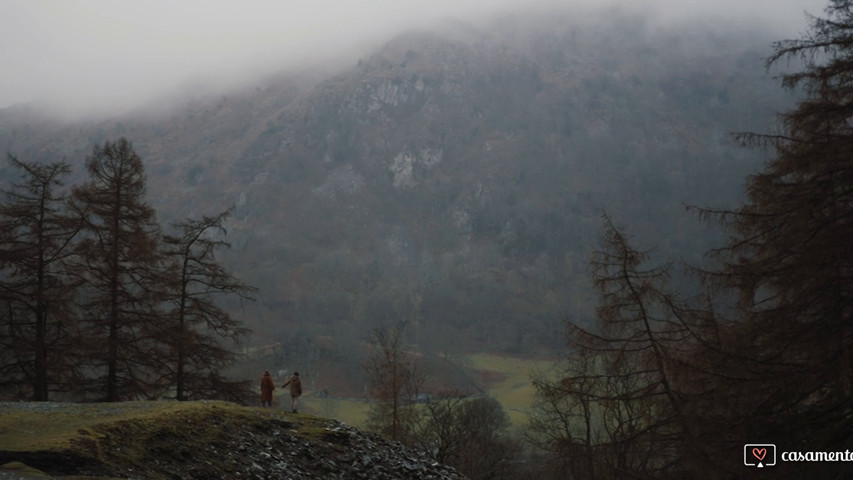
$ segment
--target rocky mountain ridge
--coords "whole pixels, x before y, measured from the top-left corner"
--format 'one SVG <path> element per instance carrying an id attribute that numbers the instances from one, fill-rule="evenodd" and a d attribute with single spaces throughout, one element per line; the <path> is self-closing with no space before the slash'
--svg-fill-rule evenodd
<path id="1" fill-rule="evenodd" d="M 671 257 L 699 258 L 715 239 L 682 212 L 685 204 L 722 206 L 736 202 L 743 177 L 760 163 L 761 153 L 743 151 L 730 137 L 730 131 L 768 129 L 775 113 L 789 100 L 762 69 L 762 52 L 770 45 L 752 33 L 682 28 L 651 32 L 642 18 L 596 17 L 594 21 L 565 15 L 505 22 L 491 31 L 460 25 L 449 31 L 422 31 L 399 35 L 377 51 L 324 78 L 286 74 L 241 91 L 180 101 L 170 111 L 67 125 L 10 110 L 0 112 L 0 148 L 28 161 L 67 158 L 79 166 L 93 146 L 124 135 L 133 142 L 146 164 L 151 202 L 165 223 L 237 207 L 228 228 L 233 250 L 223 260 L 250 284 L 261 286 L 258 303 L 240 312 L 259 335 L 287 341 L 296 336 L 330 335 L 340 345 L 379 323 L 407 319 L 416 326 L 416 342 L 427 348 L 449 348 L 447 337 L 486 347 L 520 351 L 540 346 L 561 346 L 562 317 L 590 318 L 593 306 L 585 271 L 589 250 L 595 245 L 602 212 L 608 213 L 649 247 L 657 246 Z"/>

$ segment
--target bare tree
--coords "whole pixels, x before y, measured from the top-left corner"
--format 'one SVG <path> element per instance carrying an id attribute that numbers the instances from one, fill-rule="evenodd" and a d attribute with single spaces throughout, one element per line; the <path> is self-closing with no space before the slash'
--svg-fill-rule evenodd
<path id="1" fill-rule="evenodd" d="M 418 420 L 419 414 L 416 408 L 417 397 L 427 377 L 418 369 L 418 364 L 412 355 L 406 351 L 404 337 L 405 323 L 399 323 L 391 327 L 380 327 L 373 330 L 370 339 L 371 350 L 364 364 L 365 375 L 370 385 L 371 404 L 368 416 L 368 428 L 387 436 L 393 440 L 412 442 L 414 430 Z"/>
<path id="2" fill-rule="evenodd" d="M 468 398 L 469 394 L 455 390 L 440 393 L 436 399 L 425 405 L 426 412 L 422 419 L 422 424 L 418 426 L 417 435 L 417 443 L 425 450 L 431 452 L 436 461 L 443 464 L 451 465 L 461 449 L 462 436 L 458 433 L 460 428 L 456 418 L 461 404 Z"/>
<path id="3" fill-rule="evenodd" d="M 533 385 L 536 390 L 536 401 L 529 417 L 527 440 L 543 451 L 553 452 L 553 456 L 549 470 L 560 477 L 575 479 L 596 478 L 593 445 L 598 439 L 593 436 L 599 425 L 598 420 L 599 413 L 593 392 L 602 392 L 599 377 L 587 373 L 596 371 L 593 361 L 597 357 L 590 350 L 582 349 L 572 354 L 561 366 L 557 380 L 540 373 L 534 376 Z"/>
<path id="4" fill-rule="evenodd" d="M 436 461 L 454 467 L 468 478 L 475 479 L 488 479 L 515 478 L 515 459 L 519 458 L 519 445 L 509 439 L 506 431 L 509 425 L 509 420 L 499 402 L 493 398 L 482 396 L 473 397 L 458 391 L 444 392 L 435 400 L 425 405 L 422 420 L 417 432 L 417 443 L 426 451 L 431 452 Z"/>
<path id="5" fill-rule="evenodd" d="M 166 333 L 161 339 L 168 344 L 168 355 L 162 359 L 162 370 L 167 373 L 167 384 L 175 389 L 175 399 L 181 400 L 233 394 L 236 387 L 219 372 L 235 361 L 237 353 L 221 344 L 221 340 L 229 340 L 236 343 L 249 332 L 240 321 L 216 304 L 216 299 L 231 295 L 248 300 L 255 289 L 244 284 L 226 271 L 215 257 L 215 250 L 231 246 L 221 238 L 227 233 L 224 224 L 229 214 L 229 210 L 212 217 L 203 217 L 199 220 L 190 219 L 175 225 L 181 234 L 177 236 L 164 236 L 165 256 L 173 261 L 174 269 L 171 273 L 174 281 L 170 283 L 167 300 L 171 307 Z M 227 392 L 217 392 L 218 387 L 226 387 Z"/>
<path id="6" fill-rule="evenodd" d="M 61 179 L 71 171 L 69 166 L 65 161 L 46 164 L 23 162 L 10 155 L 10 163 L 22 172 L 22 181 L 5 192 L 6 200 L 0 207 L 0 294 L 4 305 L 0 316 L 3 320 L 0 330 L 0 378 L 26 383 L 32 387 L 32 400 L 47 401 L 51 387 L 65 389 L 72 382 L 74 363 L 71 359 L 75 344 L 74 337 L 75 322 L 71 305 L 74 282 L 69 273 L 67 259 L 72 251 L 70 243 L 79 230 L 79 223 L 68 213 L 64 197 L 56 191 L 62 187 Z"/>

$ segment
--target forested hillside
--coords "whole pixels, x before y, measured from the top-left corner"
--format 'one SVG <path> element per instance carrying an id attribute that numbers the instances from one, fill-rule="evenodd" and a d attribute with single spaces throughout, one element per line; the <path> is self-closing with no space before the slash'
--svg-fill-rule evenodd
<path id="1" fill-rule="evenodd" d="M 563 345 L 563 318 L 588 321 L 593 307 L 587 264 L 605 212 L 637 236 L 639 245 L 655 246 L 667 257 L 695 261 L 720 239 L 683 210 L 685 204 L 731 206 L 739 202 L 744 176 L 759 169 L 764 153 L 739 147 L 730 132 L 773 129 L 774 115 L 792 102 L 762 66 L 772 39 L 759 32 L 681 25 L 662 27 L 646 19 L 609 13 L 601 16 L 553 15 L 549 17 L 504 19 L 487 27 L 453 24 L 442 29 L 404 33 L 328 76 L 310 71 L 280 73 L 234 91 L 172 97 L 168 104 L 99 120 L 53 120 L 38 107 L 22 105 L 0 110 L 0 149 L 24 161 L 66 160 L 73 165 L 72 182 L 84 178 L 83 164 L 93 147 L 123 136 L 131 140 L 148 174 L 148 198 L 162 223 L 176 222 L 237 207 L 226 225 L 233 248 L 221 260 L 247 284 L 260 287 L 254 305 L 229 305 L 261 339 L 308 344 L 320 334 L 343 352 L 376 324 L 408 320 L 416 346 L 442 351 L 473 347 L 518 351 Z"/>

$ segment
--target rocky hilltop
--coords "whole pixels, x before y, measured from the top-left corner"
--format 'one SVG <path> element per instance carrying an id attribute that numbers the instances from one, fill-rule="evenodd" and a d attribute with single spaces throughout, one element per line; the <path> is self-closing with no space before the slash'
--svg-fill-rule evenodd
<path id="1" fill-rule="evenodd" d="M 431 461 L 425 454 L 359 431 L 337 421 L 269 409 L 243 407 L 224 402 L 133 402 L 112 404 L 24 403 L 0 403 L 0 479 L 70 478 L 190 479 L 234 478 L 271 479 L 458 479 L 463 477 L 450 468 Z"/>

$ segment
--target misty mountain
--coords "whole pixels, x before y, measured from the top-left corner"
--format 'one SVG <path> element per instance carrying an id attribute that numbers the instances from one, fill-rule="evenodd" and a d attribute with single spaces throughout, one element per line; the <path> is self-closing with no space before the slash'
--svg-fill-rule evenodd
<path id="1" fill-rule="evenodd" d="M 404 33 L 332 74 L 311 71 L 285 72 L 231 92 L 193 92 L 172 97 L 168 104 L 105 120 L 56 120 L 34 106 L 15 106 L 0 111 L 0 149 L 26 161 L 67 159 L 77 166 L 71 182 L 82 180 L 84 159 L 95 145 L 124 136 L 131 140 L 147 166 L 149 198 L 163 224 L 237 206 L 228 228 L 232 249 L 223 261 L 245 281 L 261 288 L 257 304 L 233 307 L 262 338 L 329 337 L 340 345 L 361 338 L 365 329 L 383 322 L 409 320 L 416 344 L 445 350 L 474 345 L 516 350 L 562 344 L 562 318 L 589 319 L 595 300 L 591 298 L 586 265 L 605 212 L 663 259 L 700 262 L 702 253 L 717 244 L 720 236 L 683 210 L 685 205 L 732 206 L 740 199 L 744 177 L 759 168 L 763 153 L 736 145 L 730 131 L 771 131 L 775 114 L 793 101 L 762 67 L 771 40 L 758 32 L 684 25 L 660 27 L 645 19 L 609 13 L 596 17 L 512 18 L 481 27 L 453 23 L 444 29 Z"/>

